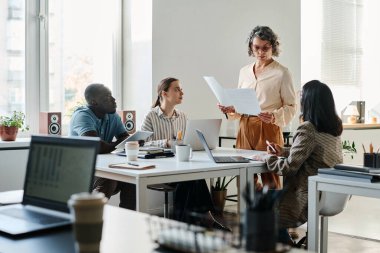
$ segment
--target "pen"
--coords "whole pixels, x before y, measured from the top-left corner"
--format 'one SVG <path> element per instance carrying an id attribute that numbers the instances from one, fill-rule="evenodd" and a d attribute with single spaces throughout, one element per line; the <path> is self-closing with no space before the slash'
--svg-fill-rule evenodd
<path id="1" fill-rule="evenodd" d="M 373 145 L 374 144 L 370 143 L 369 148 L 370 153 L 372 154 L 373 152 Z"/>
<path id="2" fill-rule="evenodd" d="M 128 162 L 128 165 L 135 166 L 140 166 L 137 164 Z"/>
<path id="3" fill-rule="evenodd" d="M 266 140 L 266 143 L 274 153 L 277 153 L 275 148 L 272 146 L 268 140 Z"/>
<path id="4" fill-rule="evenodd" d="M 366 153 L 366 150 L 363 143 L 362 146 L 364 153 Z"/>

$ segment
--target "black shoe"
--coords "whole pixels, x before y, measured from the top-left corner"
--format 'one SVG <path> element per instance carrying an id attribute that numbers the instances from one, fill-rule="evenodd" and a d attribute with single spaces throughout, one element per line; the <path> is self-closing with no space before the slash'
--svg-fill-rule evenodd
<path id="1" fill-rule="evenodd" d="M 232 230 L 229 228 L 225 226 L 217 221 L 214 221 L 214 223 L 212 225 L 213 228 L 221 230 L 227 232 L 231 232 L 232 234 Z"/>
<path id="2" fill-rule="evenodd" d="M 211 213 L 212 212 L 208 212 L 209 216 L 213 222 L 212 225 L 212 227 L 217 229 L 232 233 L 232 230 L 226 226 L 221 223 L 217 221 Z"/>

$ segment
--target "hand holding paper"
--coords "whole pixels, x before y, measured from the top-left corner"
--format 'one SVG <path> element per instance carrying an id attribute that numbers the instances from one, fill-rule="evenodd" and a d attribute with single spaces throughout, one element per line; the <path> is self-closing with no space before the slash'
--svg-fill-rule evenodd
<path id="1" fill-rule="evenodd" d="M 220 110 L 224 113 L 235 113 L 235 108 L 232 106 L 224 106 L 218 103 L 218 106 Z"/>

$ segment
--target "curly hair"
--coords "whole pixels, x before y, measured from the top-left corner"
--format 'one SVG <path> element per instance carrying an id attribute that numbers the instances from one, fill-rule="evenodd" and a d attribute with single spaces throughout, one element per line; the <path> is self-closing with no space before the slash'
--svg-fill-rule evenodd
<path id="1" fill-rule="evenodd" d="M 252 44 L 255 37 L 257 37 L 262 40 L 270 42 L 270 43 L 272 47 L 272 52 L 273 56 L 279 56 L 279 46 L 280 44 L 278 40 L 278 37 L 269 26 L 256 26 L 251 32 L 247 40 L 248 44 L 248 54 L 249 56 L 253 56 Z"/>

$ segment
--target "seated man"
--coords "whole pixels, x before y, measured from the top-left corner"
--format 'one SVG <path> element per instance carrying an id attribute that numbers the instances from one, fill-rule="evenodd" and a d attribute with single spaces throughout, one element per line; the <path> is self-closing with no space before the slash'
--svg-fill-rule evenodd
<path id="1" fill-rule="evenodd" d="M 116 104 L 115 99 L 112 95 L 110 90 L 102 84 L 90 84 L 86 89 L 84 94 L 88 106 L 83 106 L 76 109 L 71 118 L 69 136 L 92 136 L 101 138 L 101 142 L 100 153 L 109 153 L 115 149 L 115 146 L 129 136 L 119 116 L 116 112 Z M 99 192 L 103 192 L 108 199 L 120 191 L 120 202 L 119 206 L 125 208 L 135 210 L 136 208 L 136 199 L 135 186 L 132 184 L 120 182 L 108 179 L 95 177 L 94 190 Z M 113 138 L 117 138 L 115 142 L 113 142 Z"/>

